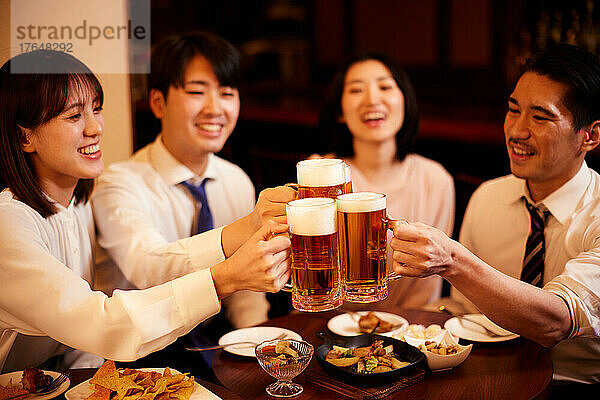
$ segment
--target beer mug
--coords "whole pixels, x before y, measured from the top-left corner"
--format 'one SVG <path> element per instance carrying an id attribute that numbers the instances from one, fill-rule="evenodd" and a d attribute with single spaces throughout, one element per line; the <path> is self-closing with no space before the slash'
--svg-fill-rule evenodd
<path id="1" fill-rule="evenodd" d="M 291 184 L 290 186 L 297 187 L 299 199 L 314 197 L 326 197 L 334 199 L 339 195 L 346 193 L 346 165 L 342 159 L 311 159 L 301 161 L 297 163 L 297 184 Z"/>
<path id="2" fill-rule="evenodd" d="M 386 212 L 386 194 L 367 192 L 359 192 L 341 195 L 337 197 L 337 212 L 340 259 L 343 293 L 345 300 L 352 302 L 365 303 L 383 300 L 388 297 L 388 280 L 401 277 L 393 273 L 388 275 L 386 267 L 387 263 L 387 230 L 392 228 L 398 221 L 388 219 Z"/>
<path id="3" fill-rule="evenodd" d="M 287 217 L 287 222 L 290 228 L 292 253 L 291 258 L 291 284 L 284 285 L 284 290 L 292 292 L 292 303 L 295 309 L 302 311 L 315 312 L 335 309 L 343 303 L 340 280 L 339 257 L 336 218 L 336 207 L 335 200 L 328 198 L 306 198 L 289 202 L 286 207 Z"/>
<path id="4" fill-rule="evenodd" d="M 351 169 L 349 165 L 345 163 L 344 162 L 345 170 L 345 193 L 352 193 L 353 191 L 352 181 L 351 174 Z"/>

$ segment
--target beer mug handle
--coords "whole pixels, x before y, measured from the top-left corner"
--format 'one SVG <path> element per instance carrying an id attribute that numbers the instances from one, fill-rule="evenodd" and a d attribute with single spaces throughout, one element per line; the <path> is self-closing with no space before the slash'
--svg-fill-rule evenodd
<path id="1" fill-rule="evenodd" d="M 292 292 L 292 285 L 290 279 L 289 279 L 287 283 L 285 283 L 281 289 L 282 290 L 286 292 Z M 287 234 L 290 232 L 285 232 L 281 233 L 271 233 L 268 239 L 269 240 L 279 235 L 283 234 Z"/>
<path id="2" fill-rule="evenodd" d="M 407 221 L 403 219 L 393 219 L 388 216 L 384 219 L 385 225 L 386 223 L 386 228 L 393 231 L 395 227 L 399 225 L 401 223 Z M 388 274 L 388 279 L 391 280 L 396 280 L 401 278 L 402 276 L 396 272 L 392 272 Z"/>

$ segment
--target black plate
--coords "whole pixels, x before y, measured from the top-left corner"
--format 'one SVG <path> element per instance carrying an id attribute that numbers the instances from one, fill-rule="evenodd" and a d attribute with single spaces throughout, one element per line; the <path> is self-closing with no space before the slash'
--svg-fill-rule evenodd
<path id="1" fill-rule="evenodd" d="M 314 354 L 321 367 L 329 374 L 345 382 L 357 383 L 363 385 L 377 385 L 391 383 L 410 372 L 416 369 L 426 369 L 426 362 L 425 355 L 416 348 L 400 340 L 385 336 L 370 334 L 348 337 L 336 335 L 330 332 L 318 332 L 316 335 L 326 341 L 316 349 Z M 326 361 L 326 355 L 332 349 L 333 345 L 349 348 L 353 348 L 370 346 L 374 340 L 383 340 L 383 347 L 393 345 L 394 352 L 401 361 L 407 361 L 411 363 L 404 367 L 387 372 L 366 374 L 352 372 L 348 367 L 338 367 Z"/>

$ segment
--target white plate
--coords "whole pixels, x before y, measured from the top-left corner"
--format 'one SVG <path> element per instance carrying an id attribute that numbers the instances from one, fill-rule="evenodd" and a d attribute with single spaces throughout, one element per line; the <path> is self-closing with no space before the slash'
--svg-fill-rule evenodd
<path id="1" fill-rule="evenodd" d="M 51 399 L 58 396 L 63 393 L 70 387 L 70 381 L 67 377 L 67 380 L 60 385 L 57 389 L 49 393 L 44 394 L 40 395 L 31 395 L 27 396 L 19 397 L 19 400 L 23 400 L 34 399 L 40 400 Z M 8 386 L 10 380 L 12 382 L 12 386 L 22 387 L 20 382 L 22 377 L 23 371 L 16 371 L 0 375 L 0 385 Z M 61 374 L 57 372 L 42 370 L 45 374 L 49 375 L 53 378 L 55 378 Z"/>
<path id="2" fill-rule="evenodd" d="M 64 394 L 67 400 L 85 400 L 95 391 L 94 385 L 89 383 L 90 379 L 87 380 L 72 388 Z M 194 381 L 195 388 L 189 399 L 192 400 L 207 400 L 222 399 L 198 383 Z M 147 372 L 153 371 L 163 373 L 164 368 L 140 368 L 136 370 Z M 177 370 L 170 368 L 171 372 L 174 374 L 180 374 Z"/>
<path id="3" fill-rule="evenodd" d="M 232 331 L 222 336 L 217 343 L 220 345 L 225 345 L 231 343 L 246 341 L 258 344 L 264 341 L 274 339 L 283 334 L 286 335 L 281 339 L 289 339 L 302 340 L 302 337 L 296 332 L 286 329 L 275 327 L 251 327 L 249 328 L 244 328 Z M 233 354 L 249 357 L 255 357 L 254 349 L 256 345 L 250 344 L 242 344 L 224 347 L 224 350 Z"/>
<path id="4" fill-rule="evenodd" d="M 356 313 L 349 313 L 341 314 L 330 319 L 327 324 L 327 328 L 334 333 L 343 336 L 355 336 L 365 334 L 360 331 L 358 323 L 359 316 L 368 314 L 368 311 L 361 311 Z M 383 333 L 376 333 L 385 336 L 392 336 L 405 326 L 408 325 L 408 321 L 404 318 L 395 314 L 385 312 L 375 311 L 375 315 L 379 318 L 396 326 L 396 328 L 389 332 Z"/>
<path id="5" fill-rule="evenodd" d="M 486 333 L 485 329 L 477 324 L 464 319 L 460 320 L 455 317 L 446 321 L 444 327 L 454 335 L 466 340 L 477 342 L 499 342 L 511 340 L 520 336 L 504 329 L 495 324 L 482 314 L 467 314 L 466 317 L 477 321 L 487 326 L 494 332 L 503 332 L 508 334 L 505 336 L 492 336 Z"/>

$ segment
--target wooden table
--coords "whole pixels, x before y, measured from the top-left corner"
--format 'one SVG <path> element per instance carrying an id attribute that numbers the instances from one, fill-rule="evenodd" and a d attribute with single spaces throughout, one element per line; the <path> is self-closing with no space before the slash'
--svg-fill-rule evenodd
<path id="1" fill-rule="evenodd" d="M 431 373 L 422 381 L 410 387 L 395 392 L 387 398 L 400 399 L 441 399 L 445 400 L 460 399 L 547 399 L 551 391 L 552 363 L 548 351 L 535 343 L 523 338 L 514 340 L 500 343 L 489 344 L 475 343 L 472 352 L 465 362 L 451 370 Z M 216 376 L 225 387 L 245 399 L 270 399 L 264 388 L 275 380 L 262 370 L 255 359 L 236 356 L 219 349 L 213 358 L 213 369 Z M 315 337 L 315 333 L 325 329 L 327 321 L 332 317 L 344 311 L 336 311 L 321 313 L 297 313 L 269 320 L 263 326 L 275 326 L 290 329 L 298 333 L 316 348 L 324 342 Z M 442 325 L 450 317 L 446 314 L 417 310 L 397 309 L 385 310 L 402 316 L 412 323 L 428 325 L 434 323 Z M 338 399 L 344 396 L 305 380 L 304 373 L 293 379 L 304 387 L 304 392 L 294 399 Z M 307 369 L 322 369 L 314 357 Z"/>
<path id="2" fill-rule="evenodd" d="M 210 382 L 195 378 L 195 381 L 223 399 L 228 399 L 235 400 L 242 399 L 238 395 L 223 387 Z M 68 370 L 70 381 L 70 389 L 91 378 L 97 369 L 93 368 L 86 368 L 82 369 L 72 369 Z M 64 394 L 56 398 L 59 400 L 65 400 Z"/>

